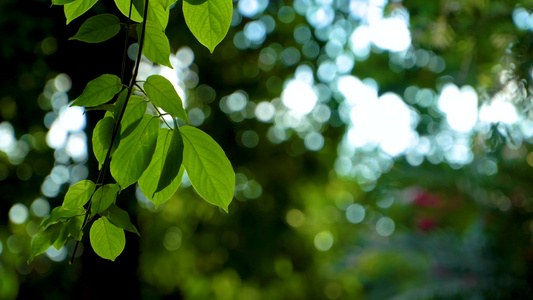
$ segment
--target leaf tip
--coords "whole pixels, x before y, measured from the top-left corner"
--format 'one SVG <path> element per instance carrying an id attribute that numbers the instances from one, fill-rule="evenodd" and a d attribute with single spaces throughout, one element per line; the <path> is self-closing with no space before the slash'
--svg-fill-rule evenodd
<path id="1" fill-rule="evenodd" d="M 226 206 L 220 206 L 221 209 L 227 214 L 229 214 L 229 205 L 224 205 Z"/>

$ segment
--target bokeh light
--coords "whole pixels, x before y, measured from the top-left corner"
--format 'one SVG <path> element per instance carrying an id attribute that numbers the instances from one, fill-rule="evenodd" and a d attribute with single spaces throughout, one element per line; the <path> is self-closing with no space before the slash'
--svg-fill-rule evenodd
<path id="1" fill-rule="evenodd" d="M 28 219 L 29 213 L 28 209 L 25 205 L 20 203 L 15 203 L 17 204 L 13 205 L 9 211 L 9 218 L 12 223 L 17 224 L 21 224 L 25 223 Z"/>
<path id="2" fill-rule="evenodd" d="M 33 201 L 33 202 L 30 208 L 33 214 L 38 217 L 43 217 L 47 216 L 50 212 L 50 205 L 48 201 L 46 199 L 42 198 L 38 198 Z"/>
<path id="3" fill-rule="evenodd" d="M 356 203 L 348 206 L 346 210 L 346 219 L 351 223 L 357 224 L 363 221 L 365 217 L 366 211 L 365 213 L 365 208 L 360 204 Z"/>
<path id="4" fill-rule="evenodd" d="M 317 250 L 322 251 L 328 251 L 332 247 L 334 242 L 334 238 L 333 234 L 329 231 L 321 231 L 315 235 L 314 242 L 314 244 Z"/>
<path id="5" fill-rule="evenodd" d="M 394 232 L 395 228 L 395 224 L 393 220 L 391 218 L 387 217 L 380 217 L 376 223 L 376 232 L 380 235 L 384 237 L 388 237 L 389 236 Z"/>

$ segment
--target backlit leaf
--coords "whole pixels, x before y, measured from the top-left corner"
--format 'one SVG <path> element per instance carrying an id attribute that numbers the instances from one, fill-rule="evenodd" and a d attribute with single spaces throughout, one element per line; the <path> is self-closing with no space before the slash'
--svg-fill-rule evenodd
<path id="1" fill-rule="evenodd" d="M 159 128 L 159 119 L 150 115 L 145 115 L 141 122 L 133 131 L 130 135 L 122 139 L 111 161 L 110 170 L 112 175 L 120 186 L 122 190 L 134 183 L 139 179 L 151 160 L 156 146 L 157 136 Z"/>
<path id="2" fill-rule="evenodd" d="M 119 32 L 121 27 L 119 18 L 111 14 L 101 14 L 89 18 L 82 24 L 79 30 L 76 35 L 70 38 L 70 40 L 78 40 L 89 43 L 99 43 L 107 40 L 113 37 Z"/>
<path id="3" fill-rule="evenodd" d="M 233 0 L 209 0 L 205 1 L 193 0 L 183 1 L 183 12 L 186 23 L 190 30 L 199 42 L 213 52 L 215 48 L 225 37 L 229 29 L 233 12 Z"/>
<path id="4" fill-rule="evenodd" d="M 146 82 L 144 82 L 143 87 L 147 95 L 150 100 L 154 105 L 159 107 L 168 113 L 177 118 L 184 120 L 189 123 L 186 111 L 184 110 L 181 98 L 180 98 L 171 82 L 163 76 L 159 75 L 152 75 L 147 78 Z"/>
<path id="5" fill-rule="evenodd" d="M 82 215 L 85 213 L 85 209 L 81 208 L 71 209 L 66 209 L 60 206 L 53 209 L 49 216 L 42 221 L 40 225 L 41 228 L 45 229 L 49 226 L 53 224 L 55 224 L 62 221 L 66 221 L 67 219 Z"/>
<path id="6" fill-rule="evenodd" d="M 115 109 L 115 105 L 113 104 L 102 104 L 97 106 L 91 107 L 89 107 L 85 109 L 86 113 L 87 111 L 102 110 L 106 110 L 104 111 L 113 113 Z"/>
<path id="7" fill-rule="evenodd" d="M 65 244 L 69 235 L 68 229 L 66 228 L 65 224 L 62 224 L 60 232 L 57 239 L 56 240 L 53 244 L 52 246 L 57 250 L 60 250 Z"/>
<path id="8" fill-rule="evenodd" d="M 115 203 L 117 196 L 118 192 L 120 191 L 120 187 L 116 184 L 107 184 L 98 189 L 94 194 L 91 207 L 91 217 L 107 209 L 111 205 Z"/>
<path id="9" fill-rule="evenodd" d="M 74 106 L 84 106 L 88 107 L 97 106 L 101 104 L 105 103 L 112 99 L 122 88 L 122 84 L 120 79 L 118 76 L 110 74 L 104 74 L 90 81 L 86 86 L 82 93 L 71 105 Z"/>
<path id="10" fill-rule="evenodd" d="M 55 5 L 64 5 L 68 3 L 74 2 L 76 0 L 52 0 L 52 4 Z"/>
<path id="11" fill-rule="evenodd" d="M 168 24 L 169 16 L 169 10 L 164 8 L 160 2 L 156 1 L 150 1 L 150 6 L 148 11 L 148 15 L 147 19 L 154 22 L 163 30 L 165 30 Z"/>
<path id="12" fill-rule="evenodd" d="M 128 213 L 120 208 L 113 203 L 107 210 L 101 214 L 109 219 L 108 220 L 116 226 L 123 229 L 134 233 L 140 236 L 140 234 L 136 228 L 131 221 Z"/>
<path id="13" fill-rule="evenodd" d="M 82 15 L 92 7 L 99 0 L 75 0 L 75 1 L 68 3 L 64 5 L 64 11 L 66 18 L 66 23 L 67 25 L 72 21 L 78 17 Z"/>
<path id="14" fill-rule="evenodd" d="M 131 1 L 129 0 L 115 0 L 115 3 L 117 7 L 125 17 L 128 17 L 130 9 L 130 5 Z M 143 20 L 142 16 L 135 7 L 134 5 L 132 8 L 131 19 L 136 22 L 139 23 Z"/>
<path id="15" fill-rule="evenodd" d="M 235 174 L 230 162 L 222 149 L 209 135 L 194 127 L 188 126 L 184 126 L 180 128 L 183 137 L 184 149 L 183 163 L 191 183 L 200 196 L 208 202 L 222 208 L 227 212 L 228 207 L 233 198 L 235 186 Z"/>
<path id="16" fill-rule="evenodd" d="M 65 227 L 68 231 L 70 236 L 72 236 L 75 240 L 80 241 L 83 235 L 83 231 L 80 229 L 82 228 L 85 216 L 79 216 L 71 218 L 65 223 Z"/>
<path id="17" fill-rule="evenodd" d="M 133 3 L 133 5 L 137 12 L 139 13 L 141 17 L 144 16 L 144 8 L 145 0 L 131 0 Z"/>
<path id="18" fill-rule="evenodd" d="M 144 195 L 157 207 L 168 200 L 176 191 L 179 187 L 181 183 L 184 171 L 183 166 L 179 167 L 179 172 L 173 179 L 169 185 L 161 190 L 156 192 L 163 169 L 164 161 L 168 154 L 174 132 L 165 128 L 160 128 L 157 141 L 157 146 L 150 164 L 139 180 L 139 186 Z"/>
<path id="19" fill-rule="evenodd" d="M 62 206 L 65 209 L 76 209 L 84 206 L 89 200 L 95 189 L 96 185 L 92 181 L 88 180 L 82 180 L 70 187 L 65 196 Z"/>
<path id="20" fill-rule="evenodd" d="M 155 192 L 158 192 L 169 186 L 178 174 L 183 160 L 183 151 L 184 147 L 182 137 L 179 129 L 176 123 L 174 128 L 170 144 L 166 155 L 163 160 L 162 172 Z"/>
<path id="21" fill-rule="evenodd" d="M 111 142 L 114 126 L 114 119 L 111 117 L 104 117 L 97 123 L 93 131 L 92 140 L 93 151 L 95 156 L 99 163 L 99 170 L 104 163 L 107 152 Z M 119 140 L 118 136 L 115 140 L 114 148 L 116 148 Z"/>
<path id="22" fill-rule="evenodd" d="M 53 245 L 58 238 L 62 228 L 64 224 L 54 224 L 42 232 L 33 237 L 31 244 L 31 249 L 32 251 L 27 263 L 31 263 L 33 261 L 34 257 L 44 252 Z"/>
<path id="23" fill-rule="evenodd" d="M 169 58 L 170 56 L 170 44 L 166 35 L 161 27 L 156 23 L 152 21 L 148 20 L 146 23 L 145 34 L 145 38 L 143 47 L 142 51 L 145 56 L 152 62 L 172 68 Z M 137 32 L 139 37 L 141 36 L 142 28 L 141 24 L 137 28 Z"/>
<path id="24" fill-rule="evenodd" d="M 144 116 L 146 112 L 147 108 L 147 102 L 143 97 L 137 96 L 132 95 L 129 100 L 121 122 L 121 134 L 122 138 L 127 137 L 136 127 L 140 122 Z"/>
<path id="25" fill-rule="evenodd" d="M 168 10 L 170 6 L 172 6 L 175 2 L 176 4 L 177 0 L 158 0 L 158 2 L 162 5 L 165 10 Z"/>
<path id="26" fill-rule="evenodd" d="M 113 261 L 123 252 L 125 245 L 125 235 L 123 229 L 121 229 L 112 224 L 106 217 L 101 217 L 92 224 L 90 231 L 90 242 L 93 249 L 100 257 Z"/>

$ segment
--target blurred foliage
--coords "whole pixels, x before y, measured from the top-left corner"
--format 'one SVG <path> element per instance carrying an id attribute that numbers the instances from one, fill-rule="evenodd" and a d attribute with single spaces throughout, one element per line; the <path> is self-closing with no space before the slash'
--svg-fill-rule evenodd
<path id="1" fill-rule="evenodd" d="M 134 191 L 120 195 L 131 213 L 135 213 L 142 238 L 127 234 L 127 251 L 114 263 L 100 262 L 87 249 L 72 267 L 65 262 L 74 245 L 67 245 L 62 253 L 38 257 L 32 265 L 26 265 L 31 237 L 42 217 L 34 202 L 38 197 L 56 206 L 71 181 L 65 180 L 54 195 L 43 194 L 43 185 L 58 164 L 92 178 L 98 170 L 92 155 L 79 160 L 64 155 L 65 150 L 50 148 L 46 137 L 52 121 L 61 114 L 50 98 L 57 92 L 57 75 L 66 73 L 73 83 L 68 95 L 79 96 L 84 83 L 102 72 L 119 73 L 122 39 L 114 38 L 102 49 L 66 40 L 76 32 L 76 26 L 65 26 L 61 9 L 43 1 L 28 3 L 6 0 L 0 2 L 1 51 L 4 74 L 0 83 L 1 145 L 11 138 L 13 147 L 0 153 L 0 299 L 42 299 L 119 297 L 134 299 L 526 299 L 532 298 L 533 220 L 533 153 L 531 125 L 532 26 L 528 28 L 533 10 L 533 1 L 444 0 L 438 1 L 250 1 L 265 9 L 249 16 L 235 15 L 229 34 L 212 54 L 196 42 L 185 26 L 181 14 L 174 10 L 167 33 L 175 50 L 191 47 L 194 61 L 180 74 L 188 111 L 202 115 L 198 125 L 215 138 L 229 156 L 237 174 L 237 192 L 227 214 L 202 201 L 185 182 L 173 199 L 156 210 Z M 354 66 L 347 74 L 374 80 L 380 95 L 390 91 L 400 95 L 418 117 L 416 130 L 420 137 L 432 138 L 454 136 L 438 107 L 411 100 L 408 88 L 429 89 L 436 100 L 446 84 L 474 87 L 479 99 L 478 108 L 504 94 L 522 119 L 515 123 L 496 122 L 475 127 L 467 141 L 471 159 L 461 164 L 447 159 L 450 148 L 442 149 L 414 164 L 409 154 L 392 157 L 375 146 L 349 151 L 351 165 L 339 159 L 344 150 L 341 146 L 350 127 L 342 117 L 345 101 L 333 83 L 316 81 L 316 86 L 328 95 L 321 101 L 332 113 L 326 122 L 307 121 L 305 130 L 259 119 L 253 111 L 264 100 L 276 107 L 278 121 L 290 113 L 279 98 L 300 65 L 309 67 L 315 76 L 323 63 L 329 60 L 327 29 L 343 27 L 347 33 L 367 23 L 349 12 L 354 6 L 382 2 L 383 16 L 408 16 L 411 46 L 407 51 L 391 52 L 371 44 L 368 56 L 355 57 Z M 300 15 L 301 8 L 331 7 L 334 15 L 326 29 L 310 26 L 311 13 Z M 276 26 L 255 43 L 241 39 L 247 25 L 259 20 Z M 339 174 L 337 166 L 377 165 L 378 175 L 366 177 L 358 173 Z M 308 129 L 323 136 L 323 146 L 315 152 L 305 143 Z M 232 94 L 245 97 L 244 106 L 234 111 L 226 108 Z M 307 43 L 296 42 L 296 27 L 311 33 Z M 100 1 L 93 12 L 116 11 L 112 3 Z M 9 214 L 13 209 L 26 212 L 27 218 L 18 224 Z M 89 111 L 86 129 L 88 142 L 95 123 Z M 440 69 L 422 62 L 426 58 L 446 65 Z M 293 53 L 296 49 L 298 61 L 286 60 Z M 284 139 L 271 139 L 281 129 Z M 5 135 L 13 127 L 12 137 Z"/>

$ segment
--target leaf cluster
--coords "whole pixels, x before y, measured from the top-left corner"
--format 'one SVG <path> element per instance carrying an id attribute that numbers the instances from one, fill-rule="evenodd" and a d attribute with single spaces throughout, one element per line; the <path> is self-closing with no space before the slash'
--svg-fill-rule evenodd
<path id="1" fill-rule="evenodd" d="M 141 53 L 154 63 L 170 67 L 170 46 L 165 32 L 168 22 L 170 9 L 175 0 L 115 0 L 116 7 L 127 19 L 127 23 L 121 23 L 118 16 L 106 13 L 88 18 L 71 39 L 89 43 L 102 43 L 122 32 L 127 33 L 130 27 L 136 27 L 139 39 L 139 51 L 134 72 L 129 84 L 124 84 L 124 79 L 112 74 L 103 74 L 88 82 L 80 96 L 75 99 L 71 105 L 84 107 L 88 110 L 99 109 L 106 110 L 106 115 L 94 126 L 92 138 L 93 152 L 98 162 L 99 175 L 96 181 L 84 180 L 72 185 L 66 193 L 62 206 L 56 208 L 40 224 L 40 232 L 32 239 L 32 252 L 29 262 L 52 246 L 59 250 L 71 236 L 78 242 L 82 240 L 84 228 L 92 221 L 89 234 L 91 246 L 100 257 L 114 261 L 125 248 L 125 230 L 140 235 L 126 211 L 117 206 L 117 198 L 121 191 L 137 183 L 145 196 L 157 206 L 165 202 L 176 192 L 186 171 L 190 181 L 198 194 L 208 202 L 227 211 L 234 194 L 235 174 L 230 162 L 222 149 L 213 138 L 201 130 L 188 125 L 189 119 L 180 97 L 169 80 L 159 75 L 151 75 L 143 82 L 136 82 Z M 212 52 L 225 36 L 229 28 L 233 8 L 231 0 L 213 0 L 199 3 L 183 2 L 183 10 L 185 21 L 196 38 Z M 87 12 L 98 0 L 52 0 L 53 5 L 63 5 L 67 24 Z M 105 179 L 109 172 L 114 182 L 109 183 Z M 172 127 L 166 120 L 172 120 Z"/>

